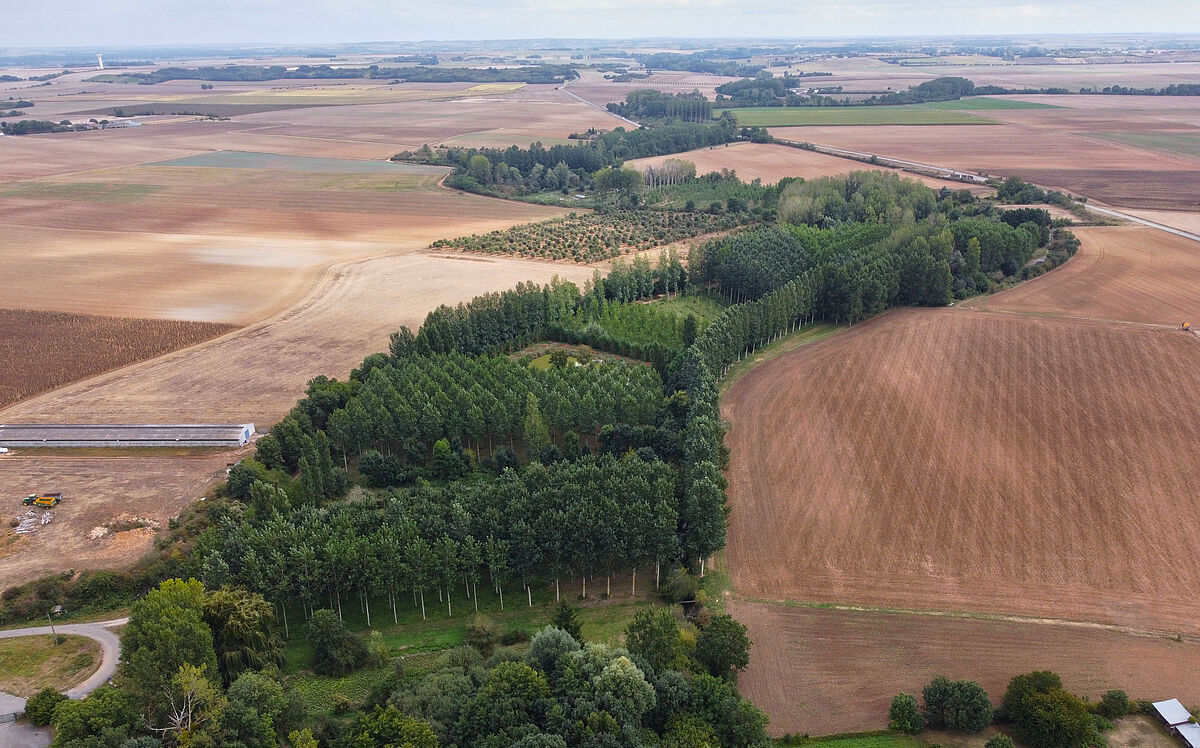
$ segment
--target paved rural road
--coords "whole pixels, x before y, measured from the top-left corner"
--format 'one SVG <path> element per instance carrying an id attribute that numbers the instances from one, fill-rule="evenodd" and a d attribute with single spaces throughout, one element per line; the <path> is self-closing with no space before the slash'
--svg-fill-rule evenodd
<path id="1" fill-rule="evenodd" d="M 566 89 L 569 81 L 558 87 L 558 90 L 589 106 L 599 110 L 624 122 L 636 128 L 641 128 L 640 124 L 608 110 L 604 107 L 583 98 Z"/>
<path id="2" fill-rule="evenodd" d="M 100 644 L 102 657 L 99 668 L 86 681 L 65 692 L 68 697 L 74 699 L 81 699 L 107 681 L 115 672 L 120 654 L 119 636 L 109 628 L 127 623 L 127 617 L 108 621 L 58 625 L 54 626 L 54 631 L 60 634 L 69 634 L 82 636 L 95 640 Z M 0 715 L 23 711 L 26 700 L 0 691 Z M 29 628 L 0 631 L 0 639 L 17 638 L 21 637 L 51 634 L 51 626 L 42 626 Z M 2 724 L 0 728 L 0 744 L 6 748 L 10 745 L 6 731 L 12 724 Z"/>

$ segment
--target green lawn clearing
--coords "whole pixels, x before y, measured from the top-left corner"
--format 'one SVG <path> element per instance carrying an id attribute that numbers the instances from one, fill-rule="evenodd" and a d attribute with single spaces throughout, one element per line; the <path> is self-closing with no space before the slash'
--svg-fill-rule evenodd
<path id="1" fill-rule="evenodd" d="M 93 640 L 82 636 L 60 635 L 58 646 L 50 635 L 43 635 L 0 640 L 0 690 L 27 698 L 46 687 L 63 690 L 76 686 L 94 673 L 100 662 L 100 645 Z"/>
<path id="2" fill-rule="evenodd" d="M 652 302 L 652 306 L 661 311 L 669 311 L 684 319 L 689 313 L 695 316 L 701 329 L 708 326 L 723 312 L 727 305 L 721 297 L 711 294 L 703 293 L 691 295 L 679 295 L 674 297 L 658 299 Z"/>

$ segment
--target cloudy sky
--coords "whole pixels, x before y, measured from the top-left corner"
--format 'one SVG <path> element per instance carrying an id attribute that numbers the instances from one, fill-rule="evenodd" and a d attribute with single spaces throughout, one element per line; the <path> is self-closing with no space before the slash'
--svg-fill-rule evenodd
<path id="1" fill-rule="evenodd" d="M 98 46 L 260 42 L 287 43 L 488 39 L 546 37 L 826 37 L 958 34 L 962 35 L 1134 32 L 1200 32 L 1200 13 L 1194 0 L 1149 0 L 1132 4 L 1126 0 L 1039 0 L 619 0 L 281 0 L 55 0 L 51 2 L 0 0 L 4 43 L 23 46 Z"/>

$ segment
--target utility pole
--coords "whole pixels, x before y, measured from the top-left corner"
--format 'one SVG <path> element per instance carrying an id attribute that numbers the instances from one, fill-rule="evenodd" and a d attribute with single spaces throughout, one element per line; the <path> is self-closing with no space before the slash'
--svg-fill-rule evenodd
<path id="1" fill-rule="evenodd" d="M 59 645 L 59 640 L 56 633 L 52 619 L 51 613 L 48 611 L 47 616 L 48 622 L 50 626 L 55 643 L 55 646 Z"/>

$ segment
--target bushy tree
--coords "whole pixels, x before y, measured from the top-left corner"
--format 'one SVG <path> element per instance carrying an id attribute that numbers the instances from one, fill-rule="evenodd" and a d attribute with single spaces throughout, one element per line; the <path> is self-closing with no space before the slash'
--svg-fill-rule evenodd
<path id="1" fill-rule="evenodd" d="M 926 725 L 918 707 L 917 699 L 912 694 L 900 693 L 893 698 L 889 711 L 889 729 L 915 734 L 921 732 Z"/>
<path id="2" fill-rule="evenodd" d="M 580 643 L 564 630 L 553 626 L 546 626 L 533 637 L 526 655 L 526 662 L 548 675 L 553 674 L 561 657 L 568 652 L 578 651 L 581 647 Z"/>
<path id="3" fill-rule="evenodd" d="M 997 734 L 988 739 L 988 741 L 984 744 L 984 748 L 1014 748 L 1014 742 L 1009 736 L 1002 734 Z"/>
<path id="4" fill-rule="evenodd" d="M 55 708 L 52 721 L 54 732 L 53 748 L 74 748 L 78 746 L 97 746 L 120 745 L 124 740 L 137 734 L 143 721 L 138 712 L 137 697 L 128 691 L 105 685 L 99 688 L 84 699 L 64 701 Z M 88 743 L 82 742 L 97 739 L 108 741 Z"/>
<path id="5" fill-rule="evenodd" d="M 204 618 L 206 597 L 203 585 L 195 580 L 170 579 L 165 581 L 131 606 L 129 621 L 121 635 L 122 658 L 118 671 L 118 679 L 123 687 L 138 699 L 151 723 L 160 724 L 165 714 L 162 697 L 182 665 L 201 667 L 209 678 L 218 679 L 218 665 L 211 629 Z"/>
<path id="6" fill-rule="evenodd" d="M 630 652 L 644 658 L 656 671 L 666 669 L 673 663 L 680 651 L 680 638 L 679 627 L 670 609 L 663 607 L 645 608 L 638 611 L 626 629 L 626 645 Z"/>
<path id="7" fill-rule="evenodd" d="M 720 677 L 731 678 L 748 665 L 751 642 L 746 635 L 746 627 L 728 615 L 720 614 L 712 617 L 710 621 L 702 630 L 696 642 L 696 658 L 712 674 Z"/>
<path id="8" fill-rule="evenodd" d="M 1055 673 L 1048 671 L 1034 671 L 1011 679 L 1002 701 L 1001 714 L 1004 720 L 1011 723 L 1018 739 L 1032 748 L 1081 748 L 1092 745 L 1098 738 L 1092 716 L 1082 701 L 1063 690 L 1061 679 Z"/>
<path id="9" fill-rule="evenodd" d="M 31 724 L 38 726 L 45 726 L 50 724 L 53 718 L 55 708 L 62 702 L 67 700 L 66 696 L 52 688 L 46 687 L 39 691 L 26 702 L 25 709 L 25 714 Z"/>
<path id="10" fill-rule="evenodd" d="M 1109 719 L 1117 719 L 1126 716 L 1130 710 L 1130 705 L 1128 696 L 1124 690 L 1110 690 L 1104 693 L 1096 709 L 1097 713 Z"/>
<path id="11" fill-rule="evenodd" d="M 979 732 L 991 723 L 994 713 L 994 709 L 986 692 L 979 684 L 972 681 L 951 681 L 939 675 L 923 691 L 925 706 L 925 718 L 930 727 L 936 729 L 946 729 L 970 733 Z"/>
<path id="12" fill-rule="evenodd" d="M 339 748 L 438 748 L 438 738 L 429 725 L 419 720 L 401 713 L 393 706 L 375 708 L 372 712 L 359 715 L 338 744 Z"/>
<path id="13" fill-rule="evenodd" d="M 282 666 L 285 659 L 282 643 L 273 630 L 274 615 L 272 607 L 261 595 L 238 588 L 224 587 L 208 594 L 203 615 L 212 632 L 220 673 L 225 684 L 231 684 L 246 670 L 260 670 L 271 665 Z"/>
<path id="14" fill-rule="evenodd" d="M 580 608 L 565 599 L 555 605 L 551 620 L 552 625 L 566 632 L 579 643 L 583 644 L 582 629 L 582 623 L 579 619 Z"/>
<path id="15" fill-rule="evenodd" d="M 313 668 L 318 674 L 338 676 L 344 675 L 363 666 L 368 658 L 368 652 L 361 638 L 348 631 L 342 621 L 331 610 L 317 610 L 308 623 L 308 639 L 314 651 L 313 660 Z"/>

